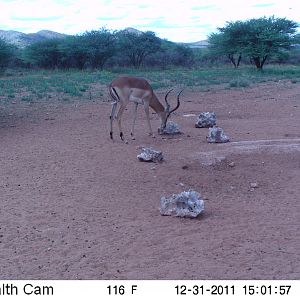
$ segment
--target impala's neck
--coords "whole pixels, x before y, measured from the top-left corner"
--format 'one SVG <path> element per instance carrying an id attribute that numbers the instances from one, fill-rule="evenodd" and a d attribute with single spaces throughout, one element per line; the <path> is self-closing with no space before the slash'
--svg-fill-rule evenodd
<path id="1" fill-rule="evenodd" d="M 158 114 L 161 119 L 161 129 L 164 129 L 166 125 L 167 118 L 167 114 L 165 108 L 160 102 L 154 93 L 153 94 L 151 101 L 149 102 L 149 106 Z"/>
<path id="2" fill-rule="evenodd" d="M 153 94 L 153 95 L 150 102 L 149 101 L 149 106 L 158 114 L 165 111 L 165 108 L 160 102 L 154 93 Z"/>

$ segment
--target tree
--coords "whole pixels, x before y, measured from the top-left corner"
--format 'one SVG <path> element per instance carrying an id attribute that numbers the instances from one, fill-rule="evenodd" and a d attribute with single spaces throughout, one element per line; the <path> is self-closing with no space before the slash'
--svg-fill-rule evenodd
<path id="1" fill-rule="evenodd" d="M 62 68 L 77 68 L 81 70 L 86 66 L 89 56 L 88 50 L 85 43 L 84 38 L 81 36 L 70 36 L 65 39 L 61 45 L 60 44 L 59 50 L 61 54 L 61 59 L 60 64 Z"/>
<path id="2" fill-rule="evenodd" d="M 247 31 L 243 37 L 243 52 L 253 60 L 258 70 L 262 70 L 266 60 L 273 56 L 277 55 L 284 49 L 289 49 L 293 42 L 294 35 L 298 26 L 295 22 L 288 20 L 284 18 L 275 18 L 274 16 L 268 18 L 252 19 L 246 22 Z"/>
<path id="3" fill-rule="evenodd" d="M 104 28 L 98 31 L 93 31 L 87 32 L 82 35 L 82 40 L 85 46 L 88 56 L 88 61 L 89 65 L 93 68 L 98 68 L 103 69 L 104 65 L 108 60 L 110 58 L 114 55 L 115 51 L 115 39 L 113 34 L 108 30 Z"/>
<path id="4" fill-rule="evenodd" d="M 239 65 L 242 57 L 242 51 L 243 47 L 242 38 L 246 30 L 246 29 L 243 23 L 239 21 L 232 23 L 227 23 L 227 26 L 223 28 L 218 28 L 220 32 L 211 34 L 208 39 L 209 43 L 209 48 L 213 55 L 218 56 L 225 55 L 231 62 L 236 69 Z"/>
<path id="5" fill-rule="evenodd" d="M 13 56 L 13 47 L 11 46 L 2 39 L 0 37 L 0 72 L 2 72 L 7 66 L 10 60 Z"/>
<path id="6" fill-rule="evenodd" d="M 117 35 L 118 43 L 118 50 L 129 59 L 130 64 L 134 66 L 135 68 L 139 68 L 147 56 L 158 51 L 160 49 L 161 41 L 158 37 L 156 37 L 154 32 L 149 31 L 145 32 L 131 32 L 127 30 L 119 31 Z"/>
<path id="7" fill-rule="evenodd" d="M 296 22 L 288 20 L 285 18 L 276 18 L 273 16 L 268 18 L 251 19 L 246 21 L 228 22 L 226 26 L 222 28 L 218 28 L 219 33 L 212 34 L 209 38 L 212 50 L 219 54 L 227 55 L 233 64 L 237 67 L 242 55 L 250 57 L 251 61 L 253 61 L 258 70 L 262 70 L 266 60 L 280 53 L 283 49 L 287 49 L 292 45 L 295 35 L 296 30 L 298 26 Z"/>
<path id="8" fill-rule="evenodd" d="M 50 40 L 40 41 L 42 42 L 37 42 L 28 46 L 25 50 L 25 61 L 38 66 L 39 67 L 49 69 L 53 69 L 59 66 L 60 62 L 61 55 L 60 53 L 59 46 L 63 40 L 59 39 L 48 39 Z"/>

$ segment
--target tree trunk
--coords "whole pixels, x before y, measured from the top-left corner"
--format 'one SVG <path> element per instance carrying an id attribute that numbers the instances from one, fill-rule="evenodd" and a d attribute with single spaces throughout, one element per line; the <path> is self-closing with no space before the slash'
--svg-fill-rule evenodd
<path id="1" fill-rule="evenodd" d="M 253 60 L 255 64 L 257 69 L 260 70 L 262 69 L 260 57 L 252 57 Z"/>
<path id="2" fill-rule="evenodd" d="M 237 68 L 236 61 L 235 63 L 234 55 L 230 54 L 228 54 L 228 57 L 234 66 L 234 68 Z"/>
<path id="3" fill-rule="evenodd" d="M 265 63 L 268 56 L 269 55 L 267 55 L 263 57 L 261 64 L 261 70 L 263 68 L 264 64 Z"/>
<path id="4" fill-rule="evenodd" d="M 243 55 L 239 54 L 237 65 L 237 67 L 239 67 L 242 56 Z"/>
<path id="5" fill-rule="evenodd" d="M 252 57 L 253 60 L 258 70 L 262 70 L 265 63 L 268 57 L 268 55 L 264 56 L 262 59 L 259 57 Z"/>

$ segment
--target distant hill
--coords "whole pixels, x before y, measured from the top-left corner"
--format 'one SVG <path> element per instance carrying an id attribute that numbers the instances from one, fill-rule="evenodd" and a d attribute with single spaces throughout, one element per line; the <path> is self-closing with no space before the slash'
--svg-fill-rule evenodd
<path id="1" fill-rule="evenodd" d="M 188 43 L 178 42 L 177 44 L 183 45 L 187 47 L 194 48 L 207 48 L 209 44 L 207 40 L 203 40 L 201 41 Z M 131 27 L 128 27 L 124 29 L 125 32 L 134 33 L 138 35 L 139 35 L 143 32 L 141 31 Z"/>
<path id="2" fill-rule="evenodd" d="M 209 44 L 207 40 L 203 40 L 201 41 L 189 43 L 179 43 L 187 47 L 194 48 L 206 48 L 210 45 Z"/>
<path id="3" fill-rule="evenodd" d="M 0 37 L 9 43 L 16 45 L 18 47 L 23 48 L 33 43 L 55 38 L 64 38 L 68 36 L 68 35 L 47 30 L 42 30 L 35 33 L 31 33 L 27 34 L 17 31 L 9 30 L 10 31 L 0 30 Z M 190 43 L 176 43 L 192 48 L 204 48 L 208 47 L 208 41 L 206 40 Z M 123 30 L 130 33 L 134 33 L 139 35 L 143 32 L 134 28 L 128 27 Z"/>
<path id="4" fill-rule="evenodd" d="M 66 34 L 63 34 L 47 30 L 42 30 L 36 33 L 32 33 L 26 34 L 21 32 L 9 30 L 10 31 L 0 30 L 0 37 L 9 43 L 13 44 L 21 48 L 23 48 L 35 42 L 43 41 L 48 39 L 59 38 L 63 38 L 67 36 Z"/>
<path id="5" fill-rule="evenodd" d="M 130 27 L 128 27 L 123 30 L 124 31 L 130 33 L 136 34 L 137 35 L 141 35 L 143 32 L 134 28 Z"/>

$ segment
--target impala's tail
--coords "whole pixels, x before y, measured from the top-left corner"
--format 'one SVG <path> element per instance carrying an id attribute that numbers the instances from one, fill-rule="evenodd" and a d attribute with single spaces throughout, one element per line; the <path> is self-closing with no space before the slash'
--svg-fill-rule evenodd
<path id="1" fill-rule="evenodd" d="M 120 100 L 119 96 L 115 88 L 111 86 L 109 86 L 109 92 L 111 97 L 114 101 L 115 102 L 119 102 Z"/>
<path id="2" fill-rule="evenodd" d="M 113 120 L 115 117 L 115 116 L 117 105 L 120 100 L 119 96 L 115 88 L 111 86 L 109 86 L 109 93 L 111 97 L 114 102 L 112 104 L 112 109 L 110 117 L 110 138 L 113 139 Z"/>

